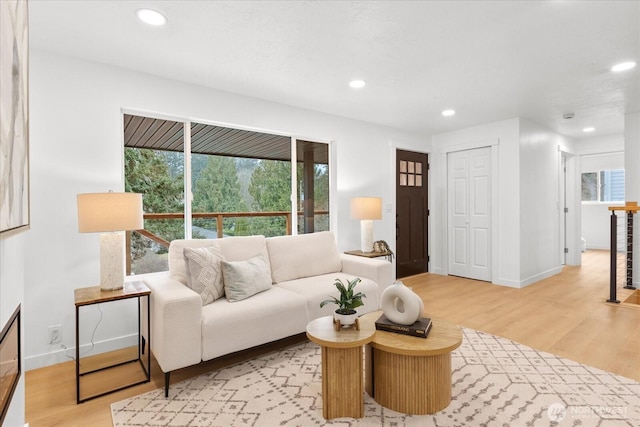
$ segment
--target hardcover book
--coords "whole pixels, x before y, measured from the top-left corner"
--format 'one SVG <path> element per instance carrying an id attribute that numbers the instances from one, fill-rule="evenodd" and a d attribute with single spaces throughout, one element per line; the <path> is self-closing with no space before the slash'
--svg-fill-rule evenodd
<path id="1" fill-rule="evenodd" d="M 432 326 L 431 318 L 422 318 L 410 325 L 403 325 L 392 322 L 383 314 L 382 314 L 375 323 L 376 329 L 379 330 L 391 332 L 423 338 L 427 337 Z"/>

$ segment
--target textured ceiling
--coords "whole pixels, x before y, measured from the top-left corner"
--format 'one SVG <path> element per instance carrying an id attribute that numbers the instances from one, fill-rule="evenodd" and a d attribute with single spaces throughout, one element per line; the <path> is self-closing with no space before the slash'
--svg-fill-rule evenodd
<path id="1" fill-rule="evenodd" d="M 30 0 L 30 34 L 32 47 L 128 68 L 232 92 L 429 135 L 518 116 L 530 119 L 569 137 L 584 138 L 583 127 L 594 126 L 597 131 L 589 136 L 623 133 L 624 114 L 640 111 L 640 67 L 618 75 L 608 71 L 613 64 L 625 60 L 640 62 L 640 2 L 636 1 L 330 1 L 134 1 L 80 1 Z M 140 23 L 134 14 L 139 7 L 151 7 L 163 12 L 170 20 L 164 28 L 155 28 Z M 348 81 L 355 78 L 366 80 L 367 86 L 359 91 L 348 87 Z M 457 115 L 446 118 L 439 113 L 446 108 L 455 108 Z M 576 114 L 573 120 L 561 119 L 567 111 Z"/>

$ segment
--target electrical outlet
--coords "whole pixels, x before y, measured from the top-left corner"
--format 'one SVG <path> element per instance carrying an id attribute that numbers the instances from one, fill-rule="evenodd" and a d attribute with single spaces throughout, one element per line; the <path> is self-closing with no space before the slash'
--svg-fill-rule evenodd
<path id="1" fill-rule="evenodd" d="M 62 326 L 60 325 L 56 325 L 52 326 L 49 326 L 49 344 L 54 344 L 63 342 L 62 341 Z"/>

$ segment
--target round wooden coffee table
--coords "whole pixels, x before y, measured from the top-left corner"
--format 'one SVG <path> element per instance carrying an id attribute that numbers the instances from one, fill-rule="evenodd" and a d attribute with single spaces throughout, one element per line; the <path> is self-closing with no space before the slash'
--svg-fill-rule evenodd
<path id="1" fill-rule="evenodd" d="M 360 325 L 360 331 L 354 327 L 344 328 L 338 331 L 334 330 L 333 319 L 330 315 L 314 320 L 307 325 L 307 336 L 313 342 L 321 346 L 322 356 L 322 381 L 323 415 L 326 419 L 345 417 L 362 418 L 364 414 L 363 346 L 370 342 L 376 332 L 374 324 Z"/>
<path id="2" fill-rule="evenodd" d="M 398 412 L 410 414 L 432 414 L 442 410 L 448 406 L 451 400 L 452 389 L 451 374 L 451 352 L 462 344 L 463 334 L 459 326 L 442 320 L 432 319 L 433 325 L 427 339 L 378 330 L 370 344 L 373 349 L 366 363 L 372 365 L 372 381 L 368 380 L 367 391 L 381 405 Z M 379 311 L 365 315 L 360 318 L 361 327 L 375 328 L 375 322 L 383 312 Z"/>

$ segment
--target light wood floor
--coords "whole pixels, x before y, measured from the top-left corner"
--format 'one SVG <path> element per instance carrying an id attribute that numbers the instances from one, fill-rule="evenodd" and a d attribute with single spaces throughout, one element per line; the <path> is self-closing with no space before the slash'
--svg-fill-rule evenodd
<path id="1" fill-rule="evenodd" d="M 432 275 L 416 276 L 402 280 L 424 299 L 426 315 L 450 320 L 463 326 L 505 337 L 537 349 L 555 354 L 640 381 L 640 306 L 627 304 L 616 305 L 605 302 L 609 292 L 609 264 L 608 251 L 590 251 L 584 254 L 582 267 L 565 267 L 561 274 L 521 289 L 514 289 L 461 278 Z M 152 381 L 78 405 L 75 402 L 75 364 L 73 361 L 26 372 L 26 420 L 31 427 L 50 426 L 112 426 L 109 404 L 163 386 L 163 375 L 154 360 L 152 367 Z M 251 351 L 181 370 L 171 374 L 174 382 L 254 356 L 257 351 Z M 281 346 L 305 339 L 300 335 L 277 345 Z M 625 299 L 632 291 L 619 290 L 619 299 Z M 272 349 L 268 345 L 262 352 Z"/>

